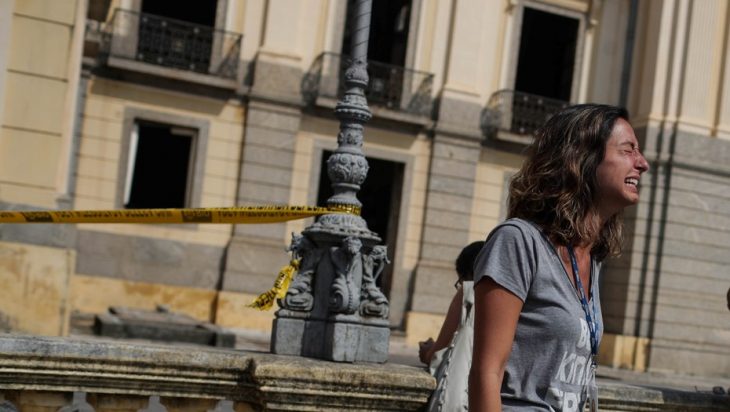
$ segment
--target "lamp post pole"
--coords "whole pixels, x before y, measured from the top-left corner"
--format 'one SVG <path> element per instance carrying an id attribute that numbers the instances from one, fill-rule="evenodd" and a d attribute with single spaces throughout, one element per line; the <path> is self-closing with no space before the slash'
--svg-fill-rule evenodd
<path id="1" fill-rule="evenodd" d="M 383 362 L 387 360 L 390 333 L 388 317 L 389 303 L 375 283 L 388 262 L 386 245 L 379 245 L 381 239 L 377 234 L 369 230 L 365 221 L 359 214 L 325 214 L 300 234 L 293 234 L 290 250 L 300 261 L 299 269 L 284 299 L 280 299 L 272 334 L 271 349 L 273 353 L 305 356 L 343 362 Z M 367 175 L 368 163 L 362 151 L 364 124 L 372 117 L 364 91 L 368 85 L 367 56 L 372 0 L 355 0 L 352 4 L 351 60 L 344 76 L 344 94 L 334 110 L 341 124 L 337 139 L 338 147 L 327 161 L 327 171 L 334 193 L 327 201 L 328 206 L 358 212 L 362 205 L 356 195 Z"/>

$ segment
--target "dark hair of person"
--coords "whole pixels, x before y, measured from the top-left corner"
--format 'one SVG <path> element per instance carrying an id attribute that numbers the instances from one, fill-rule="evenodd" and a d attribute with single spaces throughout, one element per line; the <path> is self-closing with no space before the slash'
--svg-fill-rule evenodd
<path id="1" fill-rule="evenodd" d="M 455 262 L 456 270 L 461 281 L 473 281 L 473 269 L 477 256 L 486 242 L 482 241 L 475 241 L 462 249 Z"/>
<path id="2" fill-rule="evenodd" d="M 552 116 L 544 125 L 535 132 L 535 139 L 528 149 L 527 157 L 521 169 L 513 178 L 510 185 L 508 218 L 516 217 L 532 221 L 542 228 L 551 241 L 561 245 L 593 243 L 591 252 L 596 259 L 601 260 L 608 256 L 615 256 L 620 253 L 623 223 L 621 214 L 614 215 L 600 227 L 596 212 L 597 180 L 596 171 L 604 157 L 606 144 L 619 117 L 628 121 L 628 113 L 625 109 L 613 106 L 594 104 L 582 104 L 569 107 Z"/>

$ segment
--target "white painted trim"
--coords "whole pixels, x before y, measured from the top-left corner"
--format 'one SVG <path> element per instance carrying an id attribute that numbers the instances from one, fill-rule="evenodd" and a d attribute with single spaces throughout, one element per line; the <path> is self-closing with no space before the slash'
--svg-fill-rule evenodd
<path id="1" fill-rule="evenodd" d="M 138 123 L 134 121 L 130 137 L 129 150 L 127 160 L 127 164 L 125 181 L 123 202 L 122 206 L 125 207 L 129 203 L 131 192 L 133 175 L 136 161 L 136 156 L 138 144 L 139 132 Z"/>

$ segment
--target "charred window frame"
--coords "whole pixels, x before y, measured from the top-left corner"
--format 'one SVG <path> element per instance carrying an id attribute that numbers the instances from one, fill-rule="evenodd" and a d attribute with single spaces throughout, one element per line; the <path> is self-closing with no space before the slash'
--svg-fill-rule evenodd
<path id="1" fill-rule="evenodd" d="M 118 169 L 116 208 L 159 207 L 200 207 L 202 195 L 202 183 L 204 175 L 209 129 L 209 122 L 170 114 L 127 108 L 125 112 Z M 140 148 L 140 140 L 160 138 L 165 139 L 179 139 L 176 156 L 183 156 L 185 139 L 189 142 L 187 165 L 184 175 L 175 174 L 171 177 L 165 175 L 170 172 L 164 159 L 143 170 L 138 178 L 135 174 L 140 150 L 147 150 L 151 148 L 152 152 L 143 153 L 143 157 L 154 153 L 159 150 L 161 141 L 147 141 L 151 146 Z M 184 184 L 185 191 L 182 203 L 178 200 L 173 206 L 167 203 L 153 205 L 146 201 L 141 203 L 136 198 L 134 183 L 136 178 L 144 179 L 146 174 L 155 173 L 159 176 L 151 176 L 152 180 L 174 179 Z M 140 135 L 140 131 L 147 132 L 147 136 Z"/>
<path id="2" fill-rule="evenodd" d="M 587 18 L 586 14 L 576 10 L 572 10 L 547 4 L 524 0 L 518 3 L 513 12 L 513 30 L 511 36 L 509 62 L 505 69 L 504 88 L 516 90 L 518 72 L 520 68 L 520 52 L 522 41 L 523 26 L 525 19 L 526 9 L 530 9 L 526 13 L 546 13 L 552 15 L 558 20 L 562 18 L 572 19 L 577 23 L 576 36 L 572 69 L 572 79 L 570 83 L 570 92 L 567 101 L 576 102 L 580 100 L 581 90 L 585 75 L 583 68 L 585 38 L 586 36 Z"/>

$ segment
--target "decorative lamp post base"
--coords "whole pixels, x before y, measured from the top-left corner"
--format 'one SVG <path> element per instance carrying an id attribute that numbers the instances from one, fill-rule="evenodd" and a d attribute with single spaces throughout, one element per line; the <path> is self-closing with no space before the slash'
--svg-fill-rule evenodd
<path id="1" fill-rule="evenodd" d="M 376 281 L 387 261 L 385 246 L 376 246 L 380 239 L 376 234 L 368 230 L 365 224 L 330 226 L 332 215 L 326 215 L 299 235 L 294 233 L 290 250 L 301 258 L 301 264 L 285 298 L 278 301 L 282 309 L 277 311 L 272 331 L 271 352 L 277 354 L 297 355 L 341 362 L 371 362 L 382 363 L 387 361 L 390 332 L 388 317 L 388 301 L 376 285 Z"/>
<path id="2" fill-rule="evenodd" d="M 271 342 L 271 352 L 277 354 L 303 356 L 339 362 L 364 362 L 383 363 L 388 360 L 390 329 L 387 321 L 383 321 L 379 324 L 360 321 L 344 321 L 336 319 L 320 320 L 291 317 L 281 314 L 283 310 L 278 313 L 274 323 L 274 329 Z"/>

